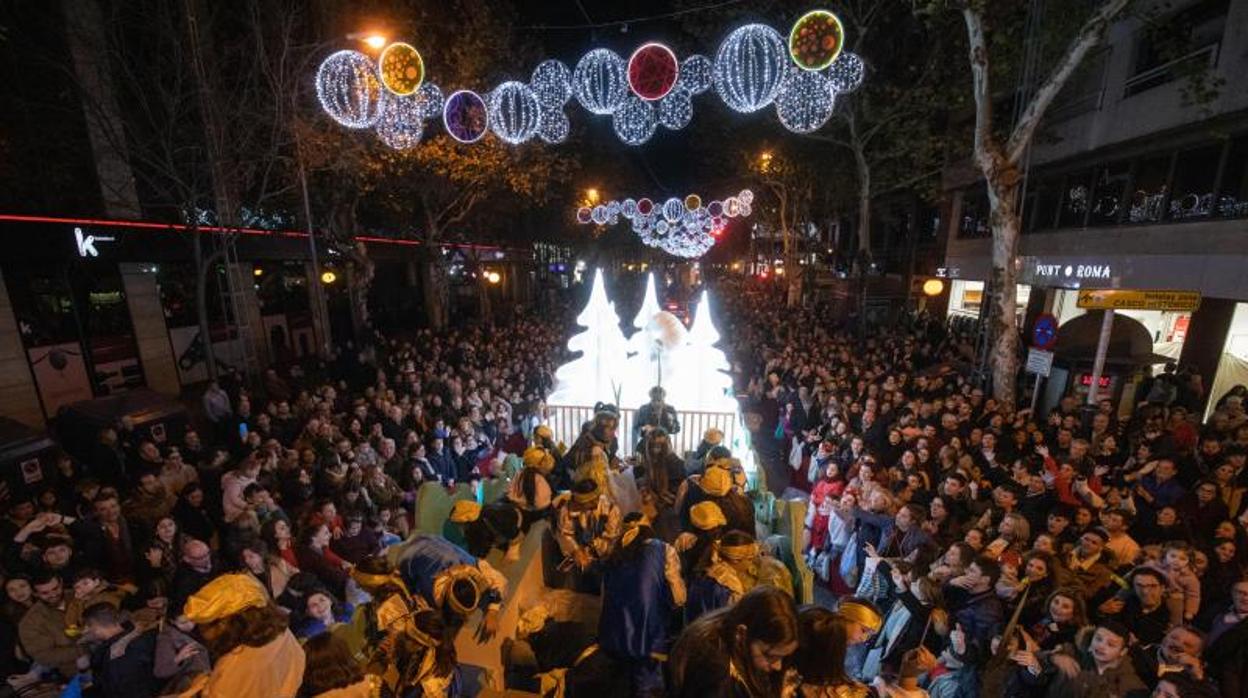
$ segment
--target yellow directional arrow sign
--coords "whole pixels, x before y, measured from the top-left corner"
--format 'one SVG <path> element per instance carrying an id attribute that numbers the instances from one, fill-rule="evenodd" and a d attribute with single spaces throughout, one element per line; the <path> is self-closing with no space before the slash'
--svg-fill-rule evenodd
<path id="1" fill-rule="evenodd" d="M 1088 289 L 1079 290 L 1077 307 L 1085 309 L 1180 311 L 1193 312 L 1200 306 L 1201 293 L 1190 291 L 1164 290 Z"/>

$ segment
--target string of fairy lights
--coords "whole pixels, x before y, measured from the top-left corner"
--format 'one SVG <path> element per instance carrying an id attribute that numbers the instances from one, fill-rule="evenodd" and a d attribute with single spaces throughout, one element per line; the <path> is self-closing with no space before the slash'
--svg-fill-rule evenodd
<path id="1" fill-rule="evenodd" d="M 509 80 L 484 93 L 460 88 L 446 96 L 438 86 L 426 80 L 425 62 L 416 47 L 399 41 L 387 45 L 375 61 L 359 51 L 340 50 L 322 61 L 316 76 L 316 91 L 323 110 L 336 122 L 350 129 L 372 129 L 384 144 L 399 151 L 418 146 L 431 122 L 440 117 L 446 134 L 462 143 L 474 143 L 491 134 L 507 144 L 517 145 L 537 139 L 549 144 L 564 143 L 572 128 L 566 109 L 573 99 L 591 115 L 610 118 L 615 135 L 625 144 L 637 146 L 646 143 L 659 129 L 680 130 L 692 122 L 694 97 L 713 90 L 730 109 L 748 115 L 772 106 L 781 125 L 797 134 L 817 131 L 832 117 L 838 97 L 855 91 L 865 79 L 865 64 L 859 56 L 845 50 L 844 26 L 834 13 L 815 9 L 796 20 L 787 38 L 767 24 L 746 24 L 729 33 L 712 58 L 697 53 L 681 58 L 667 45 L 651 41 L 638 47 L 626 59 L 611 49 L 597 48 L 583 55 L 573 68 L 554 58 L 541 62 L 525 81 Z"/>

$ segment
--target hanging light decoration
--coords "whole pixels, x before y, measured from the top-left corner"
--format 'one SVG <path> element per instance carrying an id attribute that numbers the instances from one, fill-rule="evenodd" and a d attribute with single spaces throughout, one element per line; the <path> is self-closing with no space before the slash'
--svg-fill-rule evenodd
<path id="1" fill-rule="evenodd" d="M 571 129 L 569 117 L 560 109 L 544 110 L 540 113 L 540 120 L 537 132 L 538 137 L 544 142 L 551 144 L 561 143 L 567 139 Z"/>
<path id="2" fill-rule="evenodd" d="M 358 51 L 337 51 L 322 62 L 316 76 L 317 94 L 325 112 L 347 128 L 378 127 L 378 133 L 391 147 L 406 148 L 421 138 L 425 121 L 440 113 L 449 136 L 463 143 L 475 143 L 491 129 L 507 144 L 520 144 L 537 136 L 547 143 L 563 143 L 570 135 L 571 123 L 564 109 L 573 97 L 591 114 L 611 116 L 615 134 L 626 144 L 639 145 L 649 141 L 658 125 L 671 130 L 683 129 L 693 118 L 693 97 L 713 87 L 730 109 L 748 114 L 774 103 L 779 121 L 792 132 L 807 133 L 817 130 L 831 117 L 837 96 L 858 89 L 866 74 L 862 58 L 842 50 L 845 42 L 844 27 L 834 13 L 818 9 L 802 16 L 792 27 L 787 41 L 777 30 L 762 24 L 747 24 L 728 34 L 712 59 L 695 53 L 680 61 L 671 48 L 659 43 L 645 43 L 632 52 L 627 61 L 610 49 L 600 48 L 584 54 L 573 70 L 557 59 L 544 60 L 534 68 L 527 83 L 507 81 L 486 94 L 461 89 L 445 97 L 437 85 L 426 82 L 424 60 L 414 46 L 400 41 L 386 45 L 376 63 Z M 411 98 L 386 109 L 388 99 Z"/>
<path id="3" fill-rule="evenodd" d="M 444 127 L 450 136 L 461 143 L 470 144 L 482 139 L 488 127 L 488 108 L 483 98 L 475 92 L 468 90 L 459 90 L 446 99 L 443 112 Z"/>
<path id="4" fill-rule="evenodd" d="M 744 113 L 754 112 L 770 104 L 778 94 L 788 60 L 786 42 L 774 28 L 761 24 L 750 24 L 739 28 L 730 34 L 721 45 L 716 57 L 714 69 L 714 86 L 725 103 L 734 110 Z"/>
<path id="5" fill-rule="evenodd" d="M 433 119 L 443 113 L 445 102 L 441 89 L 436 84 L 425 82 L 415 93 L 413 98 L 419 111 L 421 120 Z"/>
<path id="6" fill-rule="evenodd" d="M 677 82 L 677 86 L 686 90 L 692 95 L 702 94 L 713 85 L 713 62 L 704 55 L 694 54 L 685 58 L 680 67 L 680 72 Z"/>
<path id="7" fill-rule="evenodd" d="M 319 66 L 315 82 L 318 99 L 325 112 L 338 123 L 349 128 L 361 129 L 373 126 L 379 117 L 382 110 L 384 95 L 373 61 L 358 51 L 343 50 L 331 54 Z"/>
<path id="8" fill-rule="evenodd" d="M 552 59 L 541 62 L 534 70 L 531 76 L 529 86 L 537 97 L 543 110 L 559 109 L 566 105 L 572 96 L 571 73 L 565 64 L 558 60 Z"/>
<path id="9" fill-rule="evenodd" d="M 659 102 L 658 113 L 659 123 L 671 130 L 680 130 L 690 123 L 693 113 L 692 98 L 690 93 L 685 87 L 679 87 L 671 92 Z"/>
<path id="10" fill-rule="evenodd" d="M 393 42 L 381 52 L 378 63 L 379 74 L 383 85 L 392 93 L 399 96 L 406 96 L 415 92 L 424 80 L 424 66 L 422 57 L 415 47 L 403 42 Z"/>
<path id="11" fill-rule="evenodd" d="M 412 96 L 386 98 L 380 117 L 375 124 L 374 129 L 379 139 L 390 148 L 401 151 L 412 148 L 419 144 L 423 133 L 424 119 L 419 102 Z"/>
<path id="12" fill-rule="evenodd" d="M 844 45 L 844 28 L 839 18 L 831 12 L 824 10 L 814 10 L 804 15 L 795 22 L 790 32 L 788 46 L 791 57 L 799 68 L 810 71 L 820 71 L 831 65 L 841 53 Z"/>
<path id="13" fill-rule="evenodd" d="M 573 93 L 584 108 L 594 114 L 601 115 L 610 115 L 624 103 L 628 95 L 627 67 L 623 58 L 609 49 L 596 49 L 586 54 L 578 63 L 572 77 Z"/>
<path id="14" fill-rule="evenodd" d="M 607 202 L 591 208 L 581 207 L 577 209 L 576 220 L 582 224 L 613 225 L 621 215 L 630 222 L 634 231 L 644 244 L 683 258 L 696 258 L 706 253 L 723 233 L 727 220 L 712 212 L 725 210 L 725 201 L 715 201 L 705 204 L 700 196 L 691 193 L 682 199 L 673 197 L 665 201 L 662 206 L 655 206 L 649 198 Z M 748 202 L 753 200 L 753 193 L 744 189 L 737 196 L 728 198 L 737 215 L 749 215 Z"/>
<path id="15" fill-rule="evenodd" d="M 776 113 L 782 124 L 792 132 L 804 134 L 816 131 L 824 125 L 831 117 L 835 106 L 835 92 L 831 87 L 828 80 L 819 73 L 793 68 L 787 75 L 775 102 Z"/>
<path id="16" fill-rule="evenodd" d="M 668 94 L 676 84 L 679 76 L 679 62 L 673 51 L 668 47 L 659 43 L 647 43 L 636 49 L 629 59 L 627 66 L 627 75 L 630 88 L 634 94 L 646 101 L 656 101 Z"/>
<path id="17" fill-rule="evenodd" d="M 849 52 L 843 52 L 831 65 L 828 70 L 827 77 L 833 89 L 839 94 L 845 94 L 855 91 L 862 83 L 865 76 L 865 65 L 861 57 Z"/>
<path id="18" fill-rule="evenodd" d="M 505 142 L 515 145 L 527 141 L 536 134 L 540 122 L 541 110 L 537 97 L 527 85 L 514 81 L 501 83 L 491 94 L 489 100 L 489 119 L 490 129 Z"/>
<path id="19" fill-rule="evenodd" d="M 621 141 L 629 145 L 640 145 L 646 142 L 653 134 L 657 125 L 656 111 L 653 105 L 635 96 L 630 95 L 623 104 L 614 113 L 612 117 L 613 129 Z"/>

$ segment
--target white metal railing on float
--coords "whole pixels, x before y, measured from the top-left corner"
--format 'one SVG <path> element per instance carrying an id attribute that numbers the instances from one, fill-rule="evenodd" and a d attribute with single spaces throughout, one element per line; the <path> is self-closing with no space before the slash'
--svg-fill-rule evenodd
<path id="1" fill-rule="evenodd" d="M 724 444 L 735 444 L 739 430 L 743 429 L 736 414 L 732 412 L 683 411 L 676 407 L 681 428 L 679 432 L 671 436 L 673 451 L 681 455 L 697 449 L 706 431 L 713 427 L 724 433 Z M 576 441 L 584 424 L 594 418 L 594 408 L 590 406 L 552 406 L 548 407 L 547 424 L 551 427 L 556 442 L 562 442 L 569 447 Z M 637 409 L 625 408 L 620 411 L 620 422 L 617 432 L 620 458 L 633 455 L 635 444 L 633 436 L 633 429 Z"/>

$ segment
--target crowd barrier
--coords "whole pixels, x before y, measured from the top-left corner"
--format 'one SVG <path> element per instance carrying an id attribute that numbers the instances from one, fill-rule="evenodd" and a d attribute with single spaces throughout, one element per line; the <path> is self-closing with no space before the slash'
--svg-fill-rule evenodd
<path id="1" fill-rule="evenodd" d="M 724 432 L 724 444 L 735 443 L 739 430 L 744 428 L 739 422 L 736 413 L 726 412 L 685 411 L 677 409 L 681 429 L 671 437 L 673 451 L 679 455 L 697 449 L 706 431 L 712 427 Z M 584 424 L 593 419 L 595 409 L 591 406 L 549 406 L 547 423 L 553 433 L 556 442 L 561 442 L 570 447 L 577 439 Z M 635 444 L 633 430 L 637 409 L 625 408 L 620 410 L 620 423 L 617 433 L 620 457 L 633 456 Z"/>

